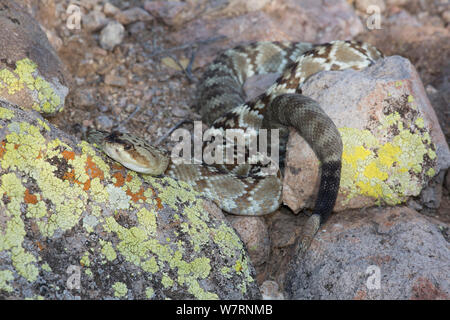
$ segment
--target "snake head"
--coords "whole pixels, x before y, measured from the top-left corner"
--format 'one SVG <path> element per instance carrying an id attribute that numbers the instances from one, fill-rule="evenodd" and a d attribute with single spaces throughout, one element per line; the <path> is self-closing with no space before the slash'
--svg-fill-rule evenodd
<path id="1" fill-rule="evenodd" d="M 161 149 L 156 148 L 148 144 L 142 139 L 132 135 L 114 131 L 106 135 L 105 135 L 101 142 L 101 146 L 104 152 L 110 157 L 120 163 L 127 168 L 140 173 L 155 175 L 159 175 L 164 173 L 169 163 L 169 158 L 166 151 Z"/>

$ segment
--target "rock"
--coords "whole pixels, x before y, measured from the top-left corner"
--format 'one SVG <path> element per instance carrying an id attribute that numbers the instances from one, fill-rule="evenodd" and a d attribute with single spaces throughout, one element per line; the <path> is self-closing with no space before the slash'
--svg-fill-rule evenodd
<path id="1" fill-rule="evenodd" d="M 384 0 L 356 0 L 355 3 L 355 7 L 360 11 L 364 13 L 367 13 L 367 11 L 370 6 L 374 6 L 378 7 L 380 11 L 378 12 L 384 12 L 386 8 L 386 5 Z"/>
<path id="2" fill-rule="evenodd" d="M 177 1 L 162 1 L 158 0 L 156 1 L 145 1 L 144 8 L 153 16 L 162 20 L 166 24 L 170 26 L 179 27 L 196 16 L 196 12 L 192 12 L 192 6 L 190 3 Z"/>
<path id="3" fill-rule="evenodd" d="M 63 44 L 63 43 L 62 39 L 58 36 L 57 36 L 55 32 L 42 27 L 42 28 L 46 35 L 50 44 L 56 51 L 57 52 L 62 48 Z"/>
<path id="4" fill-rule="evenodd" d="M 351 6 L 345 0 L 327 1 L 325 5 L 313 0 L 287 0 L 269 2 L 260 10 L 253 11 L 237 16 L 231 16 L 221 15 L 220 12 L 226 11 L 228 7 L 211 8 L 204 14 L 191 21 L 185 22 L 179 31 L 172 33 L 174 40 L 180 43 L 185 43 L 187 38 L 191 42 L 208 39 L 217 39 L 220 35 L 226 38 L 210 42 L 198 52 L 194 67 L 203 67 L 210 63 L 219 51 L 247 42 L 256 41 L 268 41 L 279 40 L 316 42 L 320 43 L 337 39 L 347 39 L 352 38 L 365 29 Z M 153 3 L 158 1 L 148 1 Z"/>
<path id="5" fill-rule="evenodd" d="M 398 56 L 391 56 L 362 71 L 349 70 L 319 73 L 310 78 L 302 88 L 303 94 L 317 100 L 340 130 L 344 146 L 340 193 L 335 207 L 336 212 L 348 208 L 360 208 L 382 202 L 393 206 L 406 201 L 408 197 L 417 196 L 432 177 L 442 170 L 446 170 L 450 165 L 450 152 L 434 112 L 430 104 L 418 75 L 414 68 L 408 60 Z M 296 212 L 305 207 L 313 208 L 318 186 L 318 164 L 314 154 L 306 143 L 292 129 L 289 141 L 283 191 L 283 202 Z"/>
<path id="6" fill-rule="evenodd" d="M 108 24 L 109 20 L 110 19 L 106 18 L 105 14 L 99 11 L 94 10 L 85 15 L 82 15 L 82 22 L 83 28 L 90 32 L 95 32 L 103 28 Z"/>
<path id="7" fill-rule="evenodd" d="M 405 11 L 400 11 L 398 15 L 382 23 L 383 29 L 377 30 L 377 32 L 367 32 L 357 36 L 356 39 L 368 42 L 374 45 L 387 55 L 400 55 L 406 57 L 416 66 L 420 73 L 421 78 L 424 84 L 434 83 L 437 79 L 447 76 L 448 62 L 450 59 L 450 31 L 446 28 L 423 25 L 416 17 L 409 14 Z"/>
<path id="8" fill-rule="evenodd" d="M 171 112 L 173 116 L 181 118 L 186 118 L 189 114 L 189 110 L 186 109 L 178 106 L 176 106 L 172 108 Z"/>
<path id="9" fill-rule="evenodd" d="M 116 21 L 112 21 L 106 25 L 101 32 L 100 37 L 100 45 L 103 49 L 108 50 L 112 50 L 118 45 L 122 43 L 125 33 L 125 29 L 123 25 Z"/>
<path id="10" fill-rule="evenodd" d="M 445 177 L 444 184 L 444 185 L 448 192 L 449 191 L 450 193 L 450 170 L 447 170 L 447 173 Z"/>
<path id="11" fill-rule="evenodd" d="M 124 25 L 126 25 L 139 21 L 148 22 L 146 21 L 151 21 L 153 18 L 148 12 L 141 8 L 137 7 L 134 7 L 120 12 L 115 15 L 115 19 L 119 22 Z"/>
<path id="12" fill-rule="evenodd" d="M 110 17 L 114 16 L 121 11 L 121 10 L 112 4 L 108 2 L 104 3 L 103 12 L 106 16 Z"/>
<path id="13" fill-rule="evenodd" d="M 429 84 L 426 88 L 427 94 L 439 120 L 440 124 L 448 142 L 450 142 L 450 114 L 448 111 L 448 101 L 450 101 L 450 76 L 447 72 L 447 75 L 445 75 L 441 78 L 438 78 L 436 82 L 438 83 L 438 90 Z M 450 66 L 446 69 L 450 70 Z"/>
<path id="14" fill-rule="evenodd" d="M 29 15 L 25 9 L 13 1 L 5 0 L 0 3 L 0 44 L 0 98 L 11 102 L 25 109 L 33 109 L 44 114 L 53 115 L 63 109 L 65 100 L 69 90 L 71 79 L 62 63 L 37 22 Z"/>
<path id="15" fill-rule="evenodd" d="M 440 229 L 449 226 L 439 226 L 424 216 L 406 207 L 374 208 L 366 212 L 356 211 L 332 216 L 313 241 L 311 247 L 304 257 L 298 258 L 293 262 L 286 277 L 285 291 L 288 299 L 440 299 L 448 299 L 450 295 L 448 276 L 450 269 L 450 248 Z"/>
<path id="16" fill-rule="evenodd" d="M 108 159 L 91 145 L 80 141 L 56 128 L 37 114 L 22 110 L 5 102 L 0 102 L 0 207 L 0 299 L 205 299 L 259 299 L 261 295 L 254 279 L 254 270 L 241 241 L 218 208 L 200 197 L 187 186 L 172 179 L 141 176 Z"/>
<path id="17" fill-rule="evenodd" d="M 139 36 L 140 33 L 146 29 L 146 26 L 144 22 L 140 21 L 133 23 L 128 26 L 128 30 L 131 35 Z"/>
<path id="18" fill-rule="evenodd" d="M 421 193 L 421 201 L 425 206 L 429 208 L 436 209 L 440 207 L 442 196 L 442 188 L 445 172 L 446 171 L 441 171 L 438 176 L 433 179 L 426 188 L 423 189 Z"/>
<path id="19" fill-rule="evenodd" d="M 278 284 L 275 281 L 267 280 L 262 283 L 262 284 L 260 288 L 261 293 L 264 300 L 284 300 L 284 294 L 280 292 Z"/>
<path id="20" fill-rule="evenodd" d="M 128 82 L 126 78 L 118 76 L 110 73 L 105 76 L 105 81 L 104 79 L 105 84 L 118 87 L 126 87 L 126 86 Z"/>
<path id="21" fill-rule="evenodd" d="M 256 217 L 238 216 L 228 215 L 227 218 L 233 227 L 238 233 L 246 246 L 250 256 L 250 258 L 254 266 L 259 266 L 268 261 L 270 250 L 270 242 L 267 227 L 262 217 Z"/>
<path id="22" fill-rule="evenodd" d="M 226 0 L 222 1 L 218 1 L 217 4 L 211 4 L 211 6 L 206 9 L 206 14 L 211 17 L 221 17 L 236 16 L 245 14 L 251 12 L 263 10 L 271 1 L 269 0 L 250 0 L 246 1 L 234 0 Z"/>
<path id="23" fill-rule="evenodd" d="M 408 0 L 386 0 L 386 4 L 389 6 L 405 6 L 403 5 L 407 4 Z"/>
<path id="24" fill-rule="evenodd" d="M 84 89 L 79 89 L 75 90 L 73 96 L 74 100 L 74 104 L 82 108 L 91 107 L 95 105 L 96 103 L 95 95 L 96 93 L 94 89 L 90 88 L 82 88 Z"/>
<path id="25" fill-rule="evenodd" d="M 448 10 L 442 13 L 442 17 L 446 23 L 450 23 L 450 10 Z"/>
<path id="26" fill-rule="evenodd" d="M 84 0 L 80 2 L 80 6 L 81 5 L 88 10 L 92 10 L 98 5 L 99 1 L 100 0 Z"/>
<path id="27" fill-rule="evenodd" d="M 448 63 L 450 59 L 450 30 L 446 28 L 424 25 L 405 11 L 401 11 L 398 15 L 401 19 L 392 18 L 387 20 L 387 26 L 376 32 L 368 32 L 357 37 L 360 40 L 364 40 L 375 45 L 387 55 L 396 54 L 401 55 L 409 59 L 416 67 L 424 84 L 428 85 L 430 84 L 439 91 L 435 94 L 430 94 L 429 97 L 438 117 L 441 127 L 449 142 L 450 140 L 450 128 L 448 124 L 450 120 L 450 115 L 447 111 L 450 94 L 450 67 Z"/>
<path id="28" fill-rule="evenodd" d="M 111 130 L 114 124 L 113 120 L 109 117 L 105 115 L 101 115 L 96 118 L 96 124 L 98 129 L 108 131 L 106 130 Z"/>

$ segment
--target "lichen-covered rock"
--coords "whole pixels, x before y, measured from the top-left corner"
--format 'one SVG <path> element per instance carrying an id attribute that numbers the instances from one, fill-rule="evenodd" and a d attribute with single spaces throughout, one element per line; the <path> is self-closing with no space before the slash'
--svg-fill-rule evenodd
<path id="1" fill-rule="evenodd" d="M 270 252 L 270 242 L 268 230 L 263 218 L 262 217 L 229 215 L 227 217 L 228 220 L 239 235 L 245 244 L 252 262 L 255 267 L 262 265 L 268 261 Z"/>
<path id="2" fill-rule="evenodd" d="M 404 202 L 409 196 L 417 196 L 425 185 L 441 170 L 446 170 L 450 165 L 450 153 L 436 117 L 427 97 L 417 73 L 408 60 L 398 56 L 393 56 L 380 61 L 363 71 L 350 70 L 319 73 L 308 80 L 303 88 L 303 93 L 319 102 L 322 107 L 333 120 L 339 129 L 344 144 L 341 183 L 340 191 L 335 210 L 339 211 L 348 208 L 359 208 L 381 203 L 395 205 Z M 283 201 L 294 211 L 313 206 L 318 187 L 318 163 L 314 154 L 305 141 L 294 132 L 290 134 L 283 191 Z"/>
<path id="3" fill-rule="evenodd" d="M 186 184 L 169 178 L 142 176 L 127 170 L 113 161 L 103 159 L 101 153 L 88 144 L 65 134 L 32 111 L 24 111 L 0 100 L 0 298 L 89 299 L 225 299 L 260 298 L 260 293 L 253 278 L 254 272 L 242 243 L 218 209 L 205 201 Z"/>
<path id="4" fill-rule="evenodd" d="M 318 233 L 305 256 L 295 258 L 286 276 L 285 291 L 288 298 L 293 299 L 446 299 L 450 298 L 450 288 L 448 278 L 450 271 L 450 247 L 444 234 L 449 225 L 442 223 L 438 223 L 406 207 L 385 208 L 372 208 L 363 213 L 359 210 L 331 216 L 324 229 Z"/>
<path id="5" fill-rule="evenodd" d="M 37 22 L 28 14 L 26 10 L 14 1 L 2 0 L 0 5 L 0 97 L 25 109 L 33 109 L 43 114 L 52 115 L 63 109 L 65 99 L 68 93 L 70 79 L 62 63 Z"/>

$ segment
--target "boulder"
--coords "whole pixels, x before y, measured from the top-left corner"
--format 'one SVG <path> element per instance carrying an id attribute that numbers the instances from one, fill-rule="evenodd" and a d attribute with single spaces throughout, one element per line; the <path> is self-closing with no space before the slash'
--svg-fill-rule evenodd
<path id="1" fill-rule="evenodd" d="M 344 148 L 340 190 L 335 211 L 340 211 L 347 208 L 360 208 L 377 204 L 397 205 L 404 202 L 410 197 L 417 196 L 433 177 L 450 166 L 450 152 L 444 136 L 414 66 L 406 59 L 399 56 L 392 56 L 378 62 L 372 66 L 361 71 L 350 70 L 340 71 L 322 72 L 311 77 L 303 86 L 303 94 L 316 100 L 337 125 L 342 137 Z M 318 176 L 319 164 L 309 145 L 292 129 L 289 139 L 283 191 L 283 202 L 296 212 L 306 207 L 312 208 L 317 194 L 319 180 Z"/>
<path id="2" fill-rule="evenodd" d="M 313 240 L 310 250 L 303 256 L 294 259 L 286 276 L 285 287 L 286 296 L 291 299 L 450 299 L 450 289 L 448 277 L 450 270 L 450 246 L 444 235 L 448 225 L 436 222 L 406 207 L 396 207 L 394 208 L 373 208 L 363 212 L 356 210 L 332 216 L 325 226 Z"/>
<path id="3" fill-rule="evenodd" d="M 25 109 L 34 110 L 46 115 L 53 115 L 63 109 L 66 96 L 69 91 L 70 79 L 65 68 L 37 22 L 28 13 L 26 9 L 13 1 L 5 0 L 0 3 L 0 44 L 0 98 L 8 101 Z"/>
<path id="4" fill-rule="evenodd" d="M 25 111 L 0 99 L 0 217 L 0 299 L 245 299 L 258 299 L 260 295 L 254 276 L 254 271 L 243 244 L 217 207 L 204 200 L 186 184 L 167 177 L 161 178 L 139 175 L 108 159 L 91 145 L 66 134 L 50 124 L 35 112 Z"/>

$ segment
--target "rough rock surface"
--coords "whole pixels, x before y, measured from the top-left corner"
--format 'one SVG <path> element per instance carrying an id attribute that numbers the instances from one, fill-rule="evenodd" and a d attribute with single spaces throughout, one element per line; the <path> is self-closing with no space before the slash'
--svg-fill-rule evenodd
<path id="1" fill-rule="evenodd" d="M 0 100 L 0 211 L 0 298 L 67 299 L 148 299 L 253 299 L 261 297 L 254 278 L 254 270 L 240 239 L 226 221 L 219 209 L 203 200 L 187 185 L 169 178 L 142 177 L 109 160 L 103 160 L 101 153 L 85 142 L 80 142 L 56 128 L 32 111 L 24 111 Z"/>
<path id="2" fill-rule="evenodd" d="M 270 249 L 270 241 L 267 227 L 262 217 L 251 217 L 227 215 L 228 220 L 236 231 L 241 237 L 247 249 L 253 265 L 256 267 L 264 263 L 266 263 L 269 257 Z"/>
<path id="3" fill-rule="evenodd" d="M 52 115 L 63 109 L 65 100 L 69 90 L 70 79 L 66 72 L 64 67 L 39 25 L 27 12 L 24 8 L 13 1 L 3 0 L 0 5 L 0 97 L 26 109 L 33 109 L 48 115 Z"/>
<path id="4" fill-rule="evenodd" d="M 322 231 L 315 238 L 308 253 L 301 259 L 294 260 L 286 277 L 285 290 L 289 299 L 450 299 L 450 284 L 447 277 L 450 272 L 450 246 L 443 233 L 446 226 L 439 224 L 406 207 L 373 208 L 364 213 L 357 211 L 332 216 Z"/>
<path id="5" fill-rule="evenodd" d="M 431 178 L 441 170 L 445 171 L 450 165 L 450 153 L 436 117 L 424 90 L 418 74 L 408 60 L 398 56 L 392 56 L 378 62 L 374 65 L 360 72 L 352 70 L 320 73 L 310 78 L 304 86 L 303 93 L 319 102 L 338 127 L 344 143 L 342 172 L 340 192 L 335 209 L 336 212 L 347 208 L 360 208 L 380 203 L 395 205 L 403 202 L 409 197 L 418 195 Z M 283 202 L 296 212 L 305 207 L 313 207 L 318 185 L 318 163 L 313 152 L 300 136 L 292 130 L 289 140 L 283 192 Z"/>
<path id="6" fill-rule="evenodd" d="M 315 0 L 304 0 L 300 1 L 290 0 L 276 0 L 268 2 L 265 6 L 261 7 L 259 1 L 257 6 L 252 6 L 246 1 L 224 1 L 212 2 L 220 5 L 205 8 L 206 12 L 189 22 L 183 23 L 183 28 L 172 34 L 175 40 L 179 42 L 202 40 L 220 36 L 225 37 L 220 41 L 210 44 L 198 53 L 196 66 L 204 66 L 212 61 L 218 48 L 231 47 L 243 42 L 256 41 L 290 40 L 295 41 L 324 42 L 339 39 L 350 39 L 363 30 L 363 25 L 359 19 L 344 0 L 319 2 Z M 172 21 L 179 21 L 176 13 Z M 153 7 L 159 1 L 150 1 Z M 187 6 L 182 2 L 175 2 L 181 5 Z M 184 12 L 184 8 L 179 8 L 180 12 Z"/>

